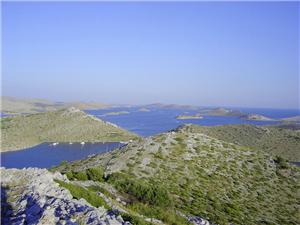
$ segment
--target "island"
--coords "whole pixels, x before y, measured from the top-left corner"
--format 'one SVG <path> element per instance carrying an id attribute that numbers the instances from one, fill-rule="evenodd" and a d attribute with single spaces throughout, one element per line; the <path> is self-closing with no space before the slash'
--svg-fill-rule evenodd
<path id="1" fill-rule="evenodd" d="M 239 118 L 247 120 L 264 121 L 274 121 L 276 120 L 271 118 L 258 114 L 246 114 L 248 115 L 244 115 Z"/>
<path id="2" fill-rule="evenodd" d="M 104 114 L 103 116 L 112 116 L 121 115 L 128 114 L 131 112 L 125 111 L 118 111 L 116 112 L 109 112 Z"/>
<path id="3" fill-rule="evenodd" d="M 1 140 L 1 151 L 9 151 L 22 149 L 34 146 L 46 142 L 99 142 L 128 141 L 138 137 L 137 135 L 121 128 L 114 124 L 102 120 L 96 117 L 90 115 L 78 109 L 71 107 L 71 108 L 47 112 L 1 118 L 1 131 L 2 135 Z"/>
<path id="4" fill-rule="evenodd" d="M 175 118 L 178 119 L 182 120 L 193 119 L 203 119 L 203 116 L 200 114 L 196 114 L 194 115 L 179 115 Z"/>
<path id="5" fill-rule="evenodd" d="M 300 115 L 298 116 L 297 116 L 286 118 L 281 119 L 281 121 L 285 122 L 289 122 L 300 123 Z"/>
<path id="6" fill-rule="evenodd" d="M 83 110 L 89 110 L 104 109 L 112 107 L 107 104 L 95 102 L 57 102 L 44 99 L 22 99 L 13 97 L 5 96 L 1 97 L 2 102 L 0 110 L 2 114 L 3 113 L 7 115 L 23 115 L 44 112 L 51 111 L 73 107 Z"/>
<path id="7" fill-rule="evenodd" d="M 149 112 L 151 111 L 147 108 L 143 107 L 138 110 L 140 112 Z"/>
<path id="8" fill-rule="evenodd" d="M 214 116 L 244 116 L 247 114 L 237 110 L 228 109 L 220 107 L 218 108 L 208 109 L 204 109 L 199 112 L 199 113 L 203 115 Z"/>

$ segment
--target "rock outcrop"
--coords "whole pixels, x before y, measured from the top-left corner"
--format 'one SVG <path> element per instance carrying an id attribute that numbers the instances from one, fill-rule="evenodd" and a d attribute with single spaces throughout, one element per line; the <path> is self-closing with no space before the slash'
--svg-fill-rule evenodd
<path id="1" fill-rule="evenodd" d="M 69 182 L 65 176 L 57 172 L 53 174 L 44 169 L 30 168 L 21 170 L 15 169 L 9 169 L 1 168 L 1 219 L 1 224 L 43 224 L 47 225 L 56 224 L 98 224 L 131 224 L 128 222 L 124 222 L 121 216 L 118 216 L 102 207 L 96 208 L 90 205 L 86 200 L 82 199 L 77 200 L 73 198 L 69 191 L 59 186 L 54 180 L 57 179 L 65 182 Z"/>

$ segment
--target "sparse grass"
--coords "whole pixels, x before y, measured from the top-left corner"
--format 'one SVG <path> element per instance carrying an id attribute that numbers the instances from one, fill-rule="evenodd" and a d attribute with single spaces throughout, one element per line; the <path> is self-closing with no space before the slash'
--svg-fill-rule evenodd
<path id="1" fill-rule="evenodd" d="M 67 109 L 62 110 L 40 113 L 23 116 L 17 116 L 9 118 L 1 119 L 1 129 L 2 133 L 1 140 L 2 138 L 1 150 L 16 150 L 36 145 L 45 142 L 91 142 L 114 141 L 126 141 L 137 138 L 137 135 L 120 128 L 115 127 L 85 113 L 81 111 L 70 111 Z"/>
<path id="2" fill-rule="evenodd" d="M 107 182 L 115 187 L 123 197 L 127 198 L 129 209 L 149 217 L 153 216 L 167 224 L 184 224 L 179 218 L 173 217 L 172 212 L 177 209 L 187 215 L 199 216 L 217 224 L 243 224 L 247 225 L 260 224 L 271 224 L 275 221 L 279 224 L 297 224 L 298 219 L 297 210 L 299 199 L 298 195 L 300 170 L 294 166 L 290 166 L 287 161 L 279 157 L 273 157 L 255 147 L 240 146 L 205 136 L 192 126 L 188 131 L 183 129 L 178 131 L 176 142 L 168 141 L 175 144 L 165 147 L 160 144 L 166 141 L 161 137 L 156 144 L 161 146 L 156 153 L 148 152 L 148 147 L 142 142 L 134 148 L 127 146 L 124 154 L 119 154 L 111 164 L 115 166 L 121 165 L 115 171 L 122 171 L 122 174 L 114 172 L 107 178 Z M 142 161 L 139 165 L 134 164 L 128 169 L 126 164 L 117 164 L 121 161 L 136 155 L 136 150 L 141 148 L 142 145 L 144 150 L 140 152 L 139 159 L 150 158 L 150 164 L 144 169 Z M 171 204 L 153 203 L 156 201 L 160 202 L 164 197 L 154 200 L 155 193 L 164 193 L 164 189 Z M 184 160 L 187 155 L 190 157 L 188 161 Z M 188 149 L 195 149 L 194 153 Z M 164 152 L 166 156 L 162 157 Z M 150 145 L 149 149 L 153 149 Z"/>

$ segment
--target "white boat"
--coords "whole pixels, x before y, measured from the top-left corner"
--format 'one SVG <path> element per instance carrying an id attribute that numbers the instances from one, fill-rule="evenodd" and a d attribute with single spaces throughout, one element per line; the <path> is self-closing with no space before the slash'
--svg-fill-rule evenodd
<path id="1" fill-rule="evenodd" d="M 55 146 L 59 144 L 58 142 L 51 143 L 53 144 L 51 145 Z"/>
<path id="2" fill-rule="evenodd" d="M 85 143 L 86 142 L 81 142 L 81 145 L 84 145 Z"/>
<path id="3" fill-rule="evenodd" d="M 74 143 L 70 142 L 69 142 L 70 145 Z"/>

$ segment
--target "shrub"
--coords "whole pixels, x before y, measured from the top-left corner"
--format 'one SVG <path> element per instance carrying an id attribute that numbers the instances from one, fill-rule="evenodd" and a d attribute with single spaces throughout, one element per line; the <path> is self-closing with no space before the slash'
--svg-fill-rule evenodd
<path id="1" fill-rule="evenodd" d="M 107 209 L 109 209 L 109 207 L 105 201 L 95 193 L 80 186 L 69 183 L 64 182 L 59 180 L 55 180 L 59 185 L 69 190 L 72 196 L 76 199 L 84 198 L 85 200 L 95 207 L 98 207 L 103 206 Z"/>
<path id="2" fill-rule="evenodd" d="M 81 171 L 79 172 L 74 172 L 76 173 L 73 172 L 74 179 L 75 177 L 76 179 L 85 181 L 88 180 L 88 177 L 85 171 Z"/>
<path id="3" fill-rule="evenodd" d="M 67 178 L 70 180 L 74 180 L 74 175 L 72 171 L 68 171 L 66 174 Z"/>
<path id="4" fill-rule="evenodd" d="M 278 164 L 279 169 L 287 169 L 288 167 L 288 165 L 287 160 L 286 160 L 283 158 L 279 156 L 276 156 L 276 158 L 274 160 L 276 164 Z"/>
<path id="5" fill-rule="evenodd" d="M 117 189 L 121 192 L 124 192 L 134 197 L 138 200 L 152 205 L 165 206 L 170 205 L 171 201 L 169 194 L 165 188 L 156 184 L 151 183 L 147 183 L 140 180 L 131 178 L 128 176 L 124 174 L 118 173 L 113 173 L 115 174 L 111 174 L 108 178 L 108 182 L 113 183 Z"/>
<path id="6" fill-rule="evenodd" d="M 173 209 L 169 208 L 156 206 L 143 204 L 141 203 L 136 203 L 131 205 L 130 204 L 130 208 L 135 211 L 139 212 L 141 214 L 151 218 L 156 218 L 163 221 L 163 222 L 167 224 L 178 225 L 182 225 L 189 224 L 187 220 L 184 218 L 176 214 L 176 213 Z"/>
<path id="7" fill-rule="evenodd" d="M 104 173 L 103 169 L 100 167 L 96 167 L 98 168 L 90 168 L 86 170 L 86 174 L 87 174 L 89 180 L 98 181 L 102 182 L 104 179 L 103 180 Z"/>

